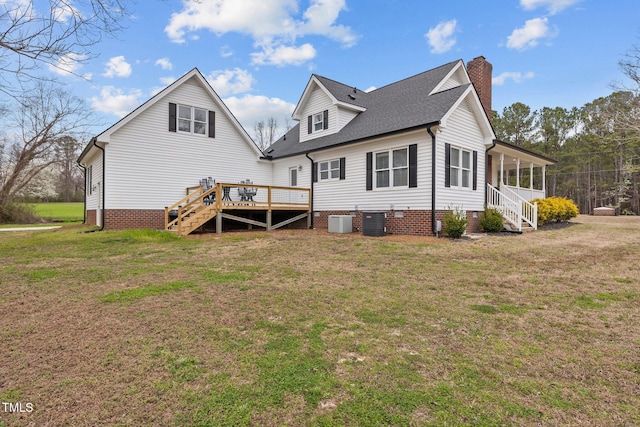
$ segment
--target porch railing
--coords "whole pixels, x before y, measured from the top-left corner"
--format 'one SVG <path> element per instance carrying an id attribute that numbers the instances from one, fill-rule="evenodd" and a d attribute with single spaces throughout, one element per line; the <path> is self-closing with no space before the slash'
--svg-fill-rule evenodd
<path id="1" fill-rule="evenodd" d="M 537 229 L 537 203 L 532 204 L 515 191 L 509 186 L 504 186 L 503 191 L 512 199 L 519 202 L 521 206 L 522 220 L 528 223 L 534 230 Z"/>
<path id="2" fill-rule="evenodd" d="M 487 183 L 487 203 L 488 207 L 497 209 L 502 214 L 504 219 L 508 221 L 518 231 L 522 231 L 522 221 L 528 223 L 533 229 L 537 229 L 537 204 L 531 204 L 516 193 L 508 188 L 503 187 L 501 191 Z"/>

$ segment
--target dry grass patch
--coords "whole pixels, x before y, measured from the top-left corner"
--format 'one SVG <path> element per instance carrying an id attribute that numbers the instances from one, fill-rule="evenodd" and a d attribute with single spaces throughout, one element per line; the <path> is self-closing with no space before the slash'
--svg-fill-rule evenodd
<path id="1" fill-rule="evenodd" d="M 640 220 L 633 218 L 579 217 L 573 226 L 514 236 L 492 236 L 475 241 L 456 242 L 426 238 L 343 236 L 314 231 L 285 231 L 176 238 L 166 233 L 143 231 L 79 233 L 77 229 L 0 237 L 0 401 L 33 403 L 32 413 L 0 413 L 0 425 L 312 425 L 640 425 L 640 366 L 638 362 L 640 311 Z"/>

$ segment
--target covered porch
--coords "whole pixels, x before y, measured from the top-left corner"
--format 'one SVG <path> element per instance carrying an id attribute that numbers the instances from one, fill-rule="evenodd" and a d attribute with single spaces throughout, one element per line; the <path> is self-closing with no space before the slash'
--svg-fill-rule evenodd
<path id="1" fill-rule="evenodd" d="M 487 160 L 487 182 L 492 186 L 499 189 L 507 188 L 523 199 L 530 201 L 538 198 L 542 199 L 546 197 L 546 170 L 547 166 L 555 164 L 555 160 L 530 151 L 515 145 L 501 141 L 495 140 L 495 145 L 489 150 Z"/>

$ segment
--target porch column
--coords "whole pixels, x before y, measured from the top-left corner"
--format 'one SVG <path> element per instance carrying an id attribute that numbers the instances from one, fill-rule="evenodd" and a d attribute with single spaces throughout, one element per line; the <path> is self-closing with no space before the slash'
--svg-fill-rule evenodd
<path id="1" fill-rule="evenodd" d="M 520 185 L 520 158 L 517 158 L 516 161 L 516 173 L 517 177 L 516 182 L 516 187 L 519 191 Z"/>
<path id="2" fill-rule="evenodd" d="M 546 198 L 546 165 L 543 165 L 542 168 L 542 186 L 543 198 Z"/>
<path id="3" fill-rule="evenodd" d="M 503 186 L 504 184 L 504 153 L 501 153 L 500 158 L 500 185 Z"/>
<path id="4" fill-rule="evenodd" d="M 530 199 L 531 201 L 534 197 L 533 196 L 533 177 L 534 165 L 532 161 L 530 164 L 530 181 L 529 185 L 530 193 Z"/>

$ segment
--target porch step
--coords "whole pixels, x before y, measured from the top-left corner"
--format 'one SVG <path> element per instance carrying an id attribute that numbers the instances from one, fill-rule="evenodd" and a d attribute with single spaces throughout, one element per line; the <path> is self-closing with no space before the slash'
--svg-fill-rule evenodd
<path id="1" fill-rule="evenodd" d="M 530 226 L 530 224 L 525 221 L 523 221 L 521 227 L 521 233 L 532 232 L 536 230 L 534 228 Z M 518 232 L 517 228 L 509 222 L 505 221 L 503 227 L 505 231 L 514 232 Z"/>

